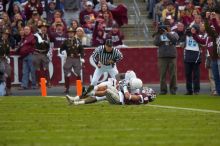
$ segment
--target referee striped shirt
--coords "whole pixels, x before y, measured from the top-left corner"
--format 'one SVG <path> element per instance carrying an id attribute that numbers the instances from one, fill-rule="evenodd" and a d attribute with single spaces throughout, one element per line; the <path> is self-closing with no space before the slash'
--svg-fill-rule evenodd
<path id="1" fill-rule="evenodd" d="M 104 65 L 112 65 L 108 63 L 110 62 L 108 61 L 112 60 L 116 63 L 117 62 L 121 60 L 122 60 L 123 56 L 121 52 L 117 49 L 113 47 L 113 48 L 112 52 L 107 52 L 105 49 L 104 45 L 97 47 L 93 53 L 92 56 L 95 63 L 98 64 L 100 62 Z"/>

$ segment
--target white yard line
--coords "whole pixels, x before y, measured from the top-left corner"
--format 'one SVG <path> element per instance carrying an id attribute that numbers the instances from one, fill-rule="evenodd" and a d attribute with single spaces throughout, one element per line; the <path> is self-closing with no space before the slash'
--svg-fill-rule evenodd
<path id="1" fill-rule="evenodd" d="M 47 96 L 45 97 L 54 98 L 67 98 L 64 96 Z"/>
<path id="2" fill-rule="evenodd" d="M 173 109 L 180 110 L 194 111 L 198 112 L 211 113 L 215 113 L 220 114 L 220 111 L 214 110 L 201 109 L 191 108 L 186 108 L 180 107 L 170 106 L 156 105 L 147 105 L 147 106 L 159 108 Z"/>

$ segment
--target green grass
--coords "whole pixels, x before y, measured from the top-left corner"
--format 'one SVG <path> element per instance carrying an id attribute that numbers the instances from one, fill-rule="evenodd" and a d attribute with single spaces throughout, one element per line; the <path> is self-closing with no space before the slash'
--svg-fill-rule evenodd
<path id="1" fill-rule="evenodd" d="M 50 146 L 58 145 L 63 146 L 69 145 L 70 146 L 113 146 L 117 145 L 126 146 L 144 146 L 148 145 L 187 146 L 195 145 L 198 146 L 220 146 L 220 113 L 211 113 L 185 110 L 161 108 L 143 105 L 135 106 L 122 106 L 110 105 L 106 102 L 88 105 L 76 106 L 69 106 L 63 98 L 24 97 L 4 97 L 0 99 L 0 145 L 4 145 L 24 146 L 28 145 L 39 146 L 43 145 Z M 186 96 L 180 95 L 172 96 L 160 96 L 151 104 L 158 105 L 171 106 L 189 108 L 204 109 L 220 111 L 220 98 L 206 95 L 192 96 Z"/>

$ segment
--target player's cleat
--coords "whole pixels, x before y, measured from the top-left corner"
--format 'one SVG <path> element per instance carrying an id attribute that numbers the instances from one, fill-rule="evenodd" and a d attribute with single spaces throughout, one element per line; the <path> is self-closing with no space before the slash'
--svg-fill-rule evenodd
<path id="1" fill-rule="evenodd" d="M 66 98 L 68 102 L 70 105 L 74 103 L 74 100 L 71 96 L 67 95 L 66 94 Z"/>
<path id="2" fill-rule="evenodd" d="M 95 86 L 91 85 L 86 89 L 84 89 L 84 92 L 82 94 L 83 97 L 90 93 L 92 90 L 93 92 L 94 87 Z"/>

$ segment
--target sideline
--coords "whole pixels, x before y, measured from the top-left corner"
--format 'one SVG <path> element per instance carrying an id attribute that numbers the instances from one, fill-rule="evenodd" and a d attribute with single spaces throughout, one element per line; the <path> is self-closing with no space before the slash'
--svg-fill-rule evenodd
<path id="1" fill-rule="evenodd" d="M 156 105 L 147 105 L 147 106 L 159 108 L 173 109 L 182 110 L 193 111 L 200 112 L 211 113 L 215 113 L 220 114 L 220 111 L 214 110 L 200 109 L 190 108 L 186 108 L 180 107 L 170 106 Z"/>

